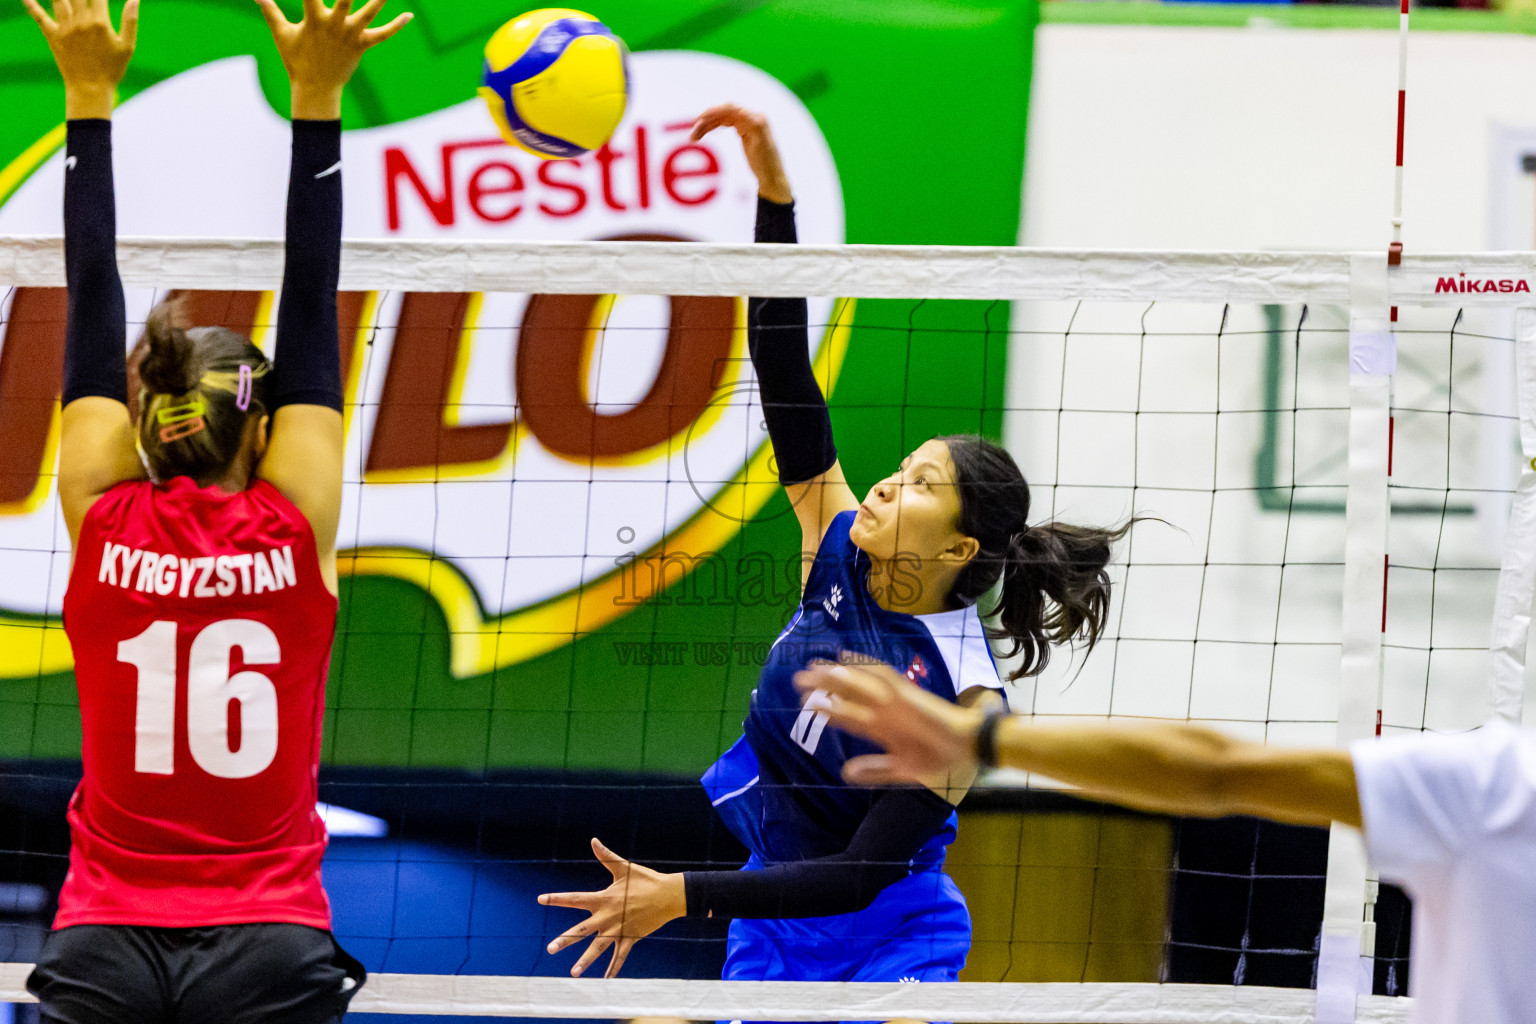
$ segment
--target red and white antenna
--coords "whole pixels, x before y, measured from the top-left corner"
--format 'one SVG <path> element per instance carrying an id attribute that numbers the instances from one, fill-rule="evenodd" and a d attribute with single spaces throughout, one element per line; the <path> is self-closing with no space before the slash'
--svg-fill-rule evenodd
<path id="1" fill-rule="evenodd" d="M 1404 139 L 1405 129 L 1407 59 L 1409 20 L 1409 0 L 1400 0 L 1399 52 L 1396 132 L 1396 156 L 1393 211 L 1392 220 L 1392 238 L 1388 252 L 1388 266 L 1400 266 L 1402 253 Z M 1398 311 L 1394 305 L 1391 309 L 1391 318 L 1395 323 Z"/>
<path id="2" fill-rule="evenodd" d="M 1392 217 L 1392 239 L 1389 245 L 1387 259 L 1388 268 L 1400 266 L 1403 252 L 1402 233 L 1403 213 L 1404 152 L 1409 16 L 1409 0 L 1400 0 L 1398 78 L 1393 212 Z M 1395 436 L 1395 418 L 1389 411 L 1388 426 L 1387 476 L 1391 477 Z M 1386 611 L 1390 558 L 1384 559 L 1382 607 L 1382 634 L 1386 633 L 1387 620 Z M 1378 685 L 1375 731 L 1377 736 L 1381 735 L 1383 718 L 1384 674 Z M 1398 321 L 1398 307 L 1392 304 L 1389 315 L 1393 328 Z"/>

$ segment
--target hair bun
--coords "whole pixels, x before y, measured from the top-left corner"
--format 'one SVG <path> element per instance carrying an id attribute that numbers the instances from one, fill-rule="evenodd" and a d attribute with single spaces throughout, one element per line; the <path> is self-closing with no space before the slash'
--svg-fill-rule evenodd
<path id="1" fill-rule="evenodd" d="M 200 376 L 195 369 L 195 347 L 185 332 L 182 303 L 174 300 L 160 303 L 150 313 L 145 324 L 148 349 L 139 367 L 140 380 L 145 389 L 152 393 L 176 396 L 185 394 L 196 388 Z"/>

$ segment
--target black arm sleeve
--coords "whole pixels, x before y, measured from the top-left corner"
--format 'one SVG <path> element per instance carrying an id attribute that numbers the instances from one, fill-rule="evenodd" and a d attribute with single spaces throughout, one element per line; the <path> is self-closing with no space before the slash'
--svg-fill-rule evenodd
<path id="1" fill-rule="evenodd" d="M 127 402 L 126 325 L 124 294 L 116 262 L 116 231 L 110 119 L 80 119 L 68 121 L 65 169 L 64 212 L 65 259 L 68 294 L 68 314 L 64 360 L 63 405 L 89 395 Z"/>
<path id="2" fill-rule="evenodd" d="M 341 138 L 340 121 L 292 121 L 292 151 L 286 219 L 285 262 L 270 389 L 273 411 L 285 405 L 310 404 L 342 410 L 342 399 L 336 303 L 342 227 Z"/>
<path id="3" fill-rule="evenodd" d="M 684 872 L 687 916 L 784 919 L 850 913 L 867 908 L 883 889 L 907 876 L 911 859 L 942 826 L 954 808 L 944 799 L 926 788 L 889 790 L 878 796 L 844 853 L 804 861 L 780 864 L 758 870 Z"/>
<path id="4" fill-rule="evenodd" d="M 774 449 L 780 479 L 785 485 L 809 481 L 830 469 L 837 458 L 826 401 L 816 381 L 809 357 L 807 304 L 803 298 L 755 298 L 748 301 L 748 346 L 756 371 L 769 435 Z M 793 243 L 797 241 L 793 203 L 778 204 L 759 197 L 754 241 Z"/>

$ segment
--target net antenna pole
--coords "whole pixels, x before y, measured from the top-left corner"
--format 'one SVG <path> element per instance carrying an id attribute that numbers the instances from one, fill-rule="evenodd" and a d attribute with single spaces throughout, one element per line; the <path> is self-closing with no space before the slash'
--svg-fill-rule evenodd
<path id="1" fill-rule="evenodd" d="M 1385 262 L 1368 255 L 1351 259 L 1349 480 L 1346 502 L 1344 607 L 1337 742 L 1342 746 L 1381 735 L 1384 686 L 1383 645 L 1390 564 L 1387 549 L 1394 422 L 1392 413 L 1398 307 L 1388 299 L 1390 275 L 1402 264 L 1403 180 L 1409 0 L 1400 0 L 1398 71 L 1392 232 Z M 1316 1017 L 1318 1024 L 1354 1024 L 1358 997 L 1371 995 L 1374 981 L 1375 909 L 1380 881 L 1368 862 L 1360 831 L 1335 823 L 1330 833 L 1323 928 L 1319 943 Z"/>
<path id="2" fill-rule="evenodd" d="M 1392 221 L 1392 237 L 1388 251 L 1388 265 L 1393 267 L 1400 266 L 1403 252 L 1402 234 L 1403 216 L 1404 151 L 1409 20 L 1410 16 L 1409 0 L 1400 0 L 1397 108 L 1396 119 L 1396 154 L 1394 174 L 1394 197 Z M 1397 307 L 1392 305 L 1390 312 L 1391 320 L 1395 323 L 1397 319 Z"/>

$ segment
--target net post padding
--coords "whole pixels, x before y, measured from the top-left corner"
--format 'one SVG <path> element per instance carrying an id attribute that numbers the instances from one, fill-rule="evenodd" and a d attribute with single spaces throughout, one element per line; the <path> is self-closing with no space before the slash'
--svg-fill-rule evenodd
<path id="1" fill-rule="evenodd" d="M 1492 663 L 1489 700 L 1490 714 L 1520 725 L 1524 714 L 1526 657 L 1532 618 L 1532 605 L 1536 598 L 1536 307 L 1516 310 L 1515 359 L 1519 417 L 1519 435 L 1522 460 L 1518 484 L 1511 508 L 1495 601 L 1491 641 Z"/>
<path id="2" fill-rule="evenodd" d="M 1343 747 L 1376 734 L 1380 704 L 1389 500 L 1388 488 L 1392 375 L 1396 367 L 1396 353 L 1388 308 L 1388 276 L 1386 263 L 1377 255 L 1352 257 L 1348 462 L 1337 743 Z M 1319 948 L 1316 1003 L 1318 1024 L 1348 1024 L 1355 1019 L 1355 994 L 1370 991 L 1369 929 L 1365 928 L 1368 868 L 1362 835 L 1357 830 L 1334 822 L 1330 832 L 1323 924 Z"/>

